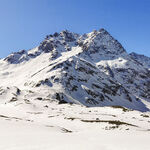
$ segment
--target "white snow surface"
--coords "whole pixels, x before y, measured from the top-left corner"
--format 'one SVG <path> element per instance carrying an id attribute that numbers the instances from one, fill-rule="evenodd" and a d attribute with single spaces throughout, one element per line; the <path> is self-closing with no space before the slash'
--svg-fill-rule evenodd
<path id="1" fill-rule="evenodd" d="M 33 105 L 28 103 L 25 104 L 21 103 L 0 105 L 0 149 L 7 150 L 50 150 L 48 149 L 57 150 L 74 150 L 78 149 L 83 150 L 97 150 L 101 149 L 106 150 L 140 150 L 142 149 L 149 150 L 150 126 L 150 113 L 142 113 L 138 111 L 134 111 L 128 110 L 124 112 L 122 108 L 102 107 L 88 108 L 84 106 L 76 105 L 65 104 L 59 105 L 55 102 L 50 103 L 48 102 L 35 101 Z M 130 125 L 124 124 L 119 125 L 115 124 L 118 120 L 121 122 L 127 123 Z M 107 122 L 99 122 L 101 121 L 109 121 Z M 94 121 L 92 122 L 85 122 L 87 121 Z M 111 123 L 112 120 L 114 123 Z"/>

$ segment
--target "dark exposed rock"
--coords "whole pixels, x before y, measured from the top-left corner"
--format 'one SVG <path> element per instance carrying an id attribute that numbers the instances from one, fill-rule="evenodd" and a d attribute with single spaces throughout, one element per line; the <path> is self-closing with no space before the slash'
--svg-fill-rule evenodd
<path id="1" fill-rule="evenodd" d="M 60 34 L 64 39 L 66 42 L 72 42 L 76 40 L 74 37 L 74 34 L 68 31 L 69 30 L 65 30 L 60 33 Z"/>
<path id="2" fill-rule="evenodd" d="M 52 42 L 46 41 L 44 41 L 40 44 L 39 49 L 40 49 L 44 51 L 46 53 L 47 53 L 51 52 L 54 48 L 54 44 Z"/>
<path id="3" fill-rule="evenodd" d="M 29 59 L 28 56 L 27 52 L 25 50 L 21 50 L 21 51 L 10 54 L 9 56 L 4 59 L 4 61 L 6 61 L 11 64 L 15 64 L 22 63 L 24 61 Z"/>

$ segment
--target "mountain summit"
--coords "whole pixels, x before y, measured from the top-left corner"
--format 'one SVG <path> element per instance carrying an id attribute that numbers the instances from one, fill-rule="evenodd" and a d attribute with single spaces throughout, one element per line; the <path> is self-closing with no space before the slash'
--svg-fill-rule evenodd
<path id="1" fill-rule="evenodd" d="M 95 30 L 88 34 L 81 35 L 65 30 L 59 33 L 55 33 L 52 35 L 48 35 L 41 43 L 38 47 L 28 51 L 23 50 L 11 54 L 7 57 L 0 60 L 0 78 L 1 82 L 0 95 L 1 103 L 11 103 L 9 102 L 17 103 L 18 101 L 25 102 L 32 102 L 38 100 L 58 101 L 60 103 L 66 102 L 79 104 L 91 107 L 98 106 L 123 106 L 132 109 L 143 111 L 147 111 L 149 110 L 145 104 L 145 102 L 150 102 L 150 75 L 149 66 L 145 65 L 139 61 L 141 59 L 135 59 L 133 54 L 129 55 L 120 43 L 114 38 L 104 29 L 101 29 L 97 31 Z"/>

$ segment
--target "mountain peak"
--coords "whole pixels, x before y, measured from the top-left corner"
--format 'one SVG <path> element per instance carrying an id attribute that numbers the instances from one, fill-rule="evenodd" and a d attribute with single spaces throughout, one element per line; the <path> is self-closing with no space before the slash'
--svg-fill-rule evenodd
<path id="1" fill-rule="evenodd" d="M 106 29 L 102 28 L 98 30 L 100 31 L 99 32 L 107 34 L 109 34 L 109 33 Z"/>
<path id="2" fill-rule="evenodd" d="M 65 30 L 58 33 L 57 32 L 52 35 L 47 36 L 38 47 L 28 51 L 23 50 L 15 53 L 13 53 L 6 58 L 0 61 L 1 73 L 0 71 L 1 86 L 8 87 L 17 87 L 19 92 L 15 92 L 10 89 L 4 89 L 0 97 L 4 98 L 9 91 L 11 93 L 10 97 L 6 97 L 6 102 L 17 100 L 19 94 L 22 98 L 22 100 L 27 99 L 45 99 L 63 101 L 91 106 L 100 106 L 117 105 L 146 112 L 148 109 L 140 99 L 150 99 L 150 90 L 149 86 L 150 82 L 150 72 L 144 66 L 144 64 L 137 63 L 124 49 L 120 43 L 115 39 L 104 29 L 99 30 L 95 30 L 88 34 L 81 35 Z"/>
<path id="3" fill-rule="evenodd" d="M 33 51 L 32 50 L 27 52 L 23 51 L 24 52 L 19 52 L 12 54 L 5 59 L 7 62 L 12 63 L 18 63 L 29 60 L 29 59 L 34 58 L 38 56 L 42 53 L 50 53 L 50 59 L 55 59 L 62 55 L 61 53 L 63 52 L 70 51 L 75 47 L 81 47 L 82 51 L 83 51 L 81 55 L 85 55 L 89 57 L 91 59 L 96 59 L 94 60 L 99 61 L 103 58 L 104 54 L 106 58 L 109 59 L 117 55 L 121 55 L 125 53 L 126 53 L 124 49 L 120 43 L 116 40 L 103 28 L 99 30 L 95 30 L 89 33 L 82 35 L 68 31 L 69 30 L 64 30 L 59 33 L 56 32 L 52 35 L 47 35 L 46 37 L 41 43 L 38 47 L 37 50 Z"/>
<path id="4" fill-rule="evenodd" d="M 80 38 L 79 38 L 78 42 L 79 42 L 81 46 L 82 44 L 82 48 L 86 56 L 84 57 L 87 57 L 87 55 L 91 58 L 89 59 L 95 60 L 97 62 L 104 59 L 105 56 L 105 59 L 111 59 L 115 57 L 122 56 L 126 55 L 126 52 L 122 45 L 114 38 L 104 29 L 103 28 L 99 30 L 95 30 L 89 33 L 84 35 Z"/>
<path id="5" fill-rule="evenodd" d="M 75 41 L 78 35 L 79 34 L 76 34 L 67 30 L 64 30 L 60 32 L 60 36 L 64 38 L 63 39 L 67 42 L 71 42 Z"/>

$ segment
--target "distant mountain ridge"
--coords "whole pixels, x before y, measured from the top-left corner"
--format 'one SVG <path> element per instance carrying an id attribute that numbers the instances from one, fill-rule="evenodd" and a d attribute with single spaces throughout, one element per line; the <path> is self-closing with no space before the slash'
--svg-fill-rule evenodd
<path id="1" fill-rule="evenodd" d="M 146 67 L 150 69 L 150 57 L 144 55 L 138 54 L 134 52 L 133 52 L 129 54 L 131 55 L 130 56 L 135 60 L 139 62 Z"/>
<path id="2" fill-rule="evenodd" d="M 98 106 L 110 106 L 117 105 L 126 107 L 132 109 L 143 111 L 147 111 L 149 110 L 145 104 L 144 101 L 150 102 L 150 72 L 146 62 L 149 62 L 147 57 L 140 57 L 133 53 L 129 55 L 120 43 L 114 38 L 104 29 L 101 29 L 97 31 L 95 30 L 88 34 L 81 35 L 65 30 L 59 33 L 56 33 L 52 35 L 48 35 L 45 39 L 39 46 L 31 50 L 27 51 L 24 50 L 10 54 L 9 56 L 1 60 L 0 61 L 0 79 L 1 81 L 0 98 L 5 103 L 20 101 L 27 102 L 27 101 L 44 100 L 50 100 L 48 101 L 56 100 L 61 103 L 64 102 L 75 103 L 91 107 Z"/>

